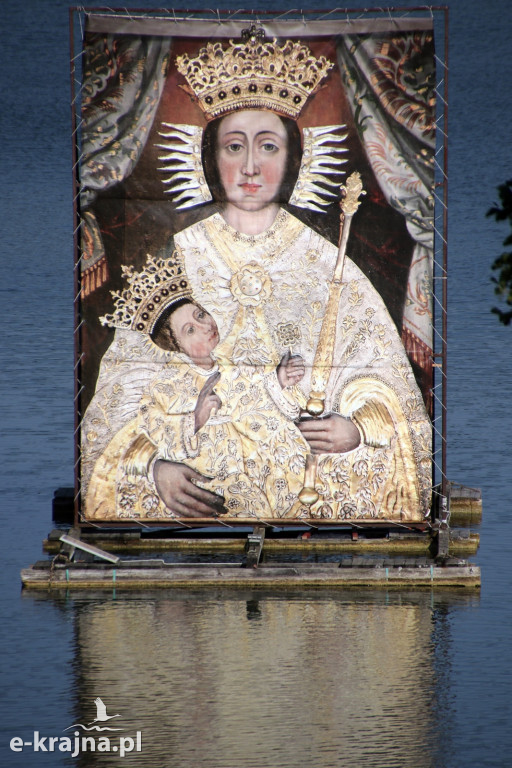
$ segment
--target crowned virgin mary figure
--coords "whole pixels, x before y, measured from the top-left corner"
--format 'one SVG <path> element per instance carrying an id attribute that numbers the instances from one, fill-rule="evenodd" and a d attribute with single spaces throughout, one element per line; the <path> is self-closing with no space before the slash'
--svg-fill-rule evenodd
<path id="1" fill-rule="evenodd" d="M 324 56 L 315 57 L 303 42 L 268 40 L 254 33 L 239 41 L 209 43 L 193 54 L 179 56 L 176 63 L 180 85 L 191 97 L 206 126 L 164 123 L 160 129 L 161 168 L 166 189 L 181 210 L 211 204 L 211 214 L 176 233 L 158 258 L 179 262 L 194 301 L 214 318 L 220 338 L 214 354 L 225 371 L 242 370 L 245 382 L 270 375 L 286 354 L 303 359 L 305 375 L 287 394 L 300 409 L 288 424 L 298 438 L 268 449 L 272 413 L 260 411 L 248 422 L 251 440 L 262 439 L 257 472 L 233 471 L 231 486 L 250 475 L 257 491 L 268 495 L 265 511 L 238 500 L 227 482 L 222 486 L 185 456 L 163 456 L 153 442 L 138 431 L 139 408 L 150 383 L 170 365 L 169 351 L 160 347 L 151 331 L 169 303 L 163 295 L 177 280 L 163 277 L 156 288 L 137 295 L 129 290 L 117 294 L 115 310 L 103 320 L 117 331 L 101 363 L 96 390 L 82 422 L 82 514 L 86 520 L 210 519 L 219 515 L 241 523 L 264 517 L 265 521 L 363 521 L 422 522 L 429 513 L 431 490 L 431 425 L 409 361 L 395 325 L 378 291 L 350 258 L 350 240 L 339 269 L 339 249 L 292 213 L 289 205 L 310 210 L 319 216 L 340 190 L 339 179 L 345 159 L 345 126 L 333 125 L 299 128 L 297 121 L 303 109 L 329 78 L 334 65 Z M 314 458 L 313 496 L 306 500 L 295 481 L 288 483 L 287 501 L 279 490 L 292 467 L 303 466 L 306 454 Z M 312 393 L 317 395 L 321 381 L 321 409 L 307 413 Z M 220 456 L 232 450 L 227 439 L 216 446 Z M 194 435 L 201 444 L 201 430 L 210 430 L 218 413 Z"/>

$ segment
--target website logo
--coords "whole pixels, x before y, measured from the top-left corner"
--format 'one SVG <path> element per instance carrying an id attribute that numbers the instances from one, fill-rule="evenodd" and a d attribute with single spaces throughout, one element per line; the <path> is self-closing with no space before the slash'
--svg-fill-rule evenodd
<path id="1" fill-rule="evenodd" d="M 77 728 L 79 727 L 86 731 L 94 730 L 99 731 L 114 731 L 125 730 L 122 728 L 115 728 L 107 726 L 102 727 L 94 724 L 100 722 L 107 722 L 112 719 L 120 716 L 119 714 L 113 715 L 107 715 L 106 707 L 101 698 L 97 697 L 94 701 L 97 709 L 97 714 L 95 719 L 89 723 L 89 727 L 80 723 L 74 724 L 63 730 L 68 730 L 72 728 Z"/>
<path id="2" fill-rule="evenodd" d="M 114 719 L 122 716 L 118 713 L 110 715 L 107 712 L 107 707 L 101 698 L 97 697 L 94 701 L 96 708 L 96 717 L 85 725 L 81 723 L 76 723 L 65 728 L 64 732 L 74 729 L 73 735 L 59 736 L 42 735 L 39 731 L 34 731 L 32 740 L 24 740 L 20 735 L 10 739 L 10 749 L 14 752 L 66 752 L 71 753 L 71 757 L 75 757 L 82 753 L 91 752 L 101 752 L 114 753 L 122 757 L 132 752 L 142 752 L 142 746 L 141 731 L 137 731 L 133 736 L 125 735 L 116 736 L 98 735 L 89 735 L 91 731 L 100 732 L 116 732 L 127 730 L 118 726 L 119 721 Z"/>

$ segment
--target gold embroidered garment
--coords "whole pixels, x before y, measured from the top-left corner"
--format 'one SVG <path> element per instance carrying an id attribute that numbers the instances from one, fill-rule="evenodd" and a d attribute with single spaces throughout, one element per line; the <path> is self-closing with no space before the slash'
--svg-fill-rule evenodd
<path id="1" fill-rule="evenodd" d="M 347 258 L 335 327 L 334 356 L 326 390 L 326 410 L 352 419 L 360 431 L 361 444 L 349 453 L 324 455 L 319 458 L 316 485 L 320 498 L 310 509 L 297 503 L 277 506 L 268 513 L 251 510 L 259 516 L 341 520 L 364 519 L 387 519 L 395 521 L 421 521 L 429 511 L 431 484 L 431 427 L 409 363 L 395 326 L 377 292 L 357 266 Z M 218 213 L 176 235 L 173 243 L 182 256 L 195 300 L 216 319 L 221 340 L 215 352 L 222 364 L 235 364 L 243 371 L 237 383 L 245 382 L 250 398 L 263 389 L 250 379 L 256 375 L 255 369 L 273 371 L 286 351 L 303 356 L 307 373 L 296 389 L 295 398 L 303 408 L 310 391 L 311 372 L 337 253 L 333 245 L 283 210 L 268 231 L 256 236 L 243 235 L 230 228 Z M 111 499 L 114 475 L 118 490 L 128 477 L 138 477 L 137 516 L 155 518 L 171 515 L 158 500 L 149 470 L 158 450 L 139 434 L 138 408 L 151 380 L 157 380 L 169 356 L 136 332 L 119 330 L 101 365 L 96 393 L 84 418 L 83 438 L 82 481 L 85 517 L 107 518 L 120 515 L 120 506 Z M 240 482 L 248 482 L 247 466 L 240 457 L 241 439 L 256 444 L 258 434 L 243 435 L 238 420 L 235 436 L 230 421 L 201 431 L 210 440 L 216 428 L 219 439 L 215 444 L 215 468 L 219 468 L 224 456 L 233 479 L 239 471 Z M 296 493 L 295 478 L 281 473 L 279 462 L 272 456 L 271 472 L 276 481 L 284 479 L 289 494 Z M 303 459 L 303 454 L 294 442 L 288 444 L 288 465 Z M 275 504 L 265 482 L 249 478 L 271 505 Z M 247 512 L 233 507 L 227 514 L 243 518 Z M 265 466 L 264 449 L 258 459 L 260 469 Z M 284 426 L 299 432 L 289 421 Z"/>
<path id="2" fill-rule="evenodd" d="M 347 258 L 335 332 L 334 357 L 327 388 L 326 411 L 352 418 L 362 434 L 361 446 L 347 454 L 328 455 L 320 459 L 316 482 L 321 498 L 311 509 L 311 515 L 333 519 L 372 518 L 419 520 L 429 511 L 431 483 L 431 427 L 411 368 L 395 326 L 378 293 L 356 265 Z M 310 391 L 311 373 L 338 249 L 283 209 L 272 227 L 258 236 L 246 236 L 232 229 L 218 213 L 176 235 L 175 244 L 181 252 L 196 300 L 215 317 L 222 341 L 217 350 L 228 359 L 256 364 L 277 363 L 287 349 L 305 358 L 306 374 L 299 386 L 306 400 Z M 254 275 L 253 284 L 248 286 L 247 273 Z M 303 508 L 298 516 L 307 516 L 309 511 Z"/>
<path id="3" fill-rule="evenodd" d="M 171 353 L 168 361 L 148 385 L 146 393 L 141 397 L 138 415 L 132 425 L 128 448 L 114 439 L 99 461 L 87 495 L 89 515 L 124 518 L 150 518 L 171 516 L 148 483 L 148 461 L 160 459 L 182 463 L 213 479 L 202 486 L 224 497 L 229 517 L 258 518 L 282 517 L 298 504 L 297 495 L 301 489 L 308 446 L 293 421 L 299 414 L 299 407 L 293 400 L 293 388 L 283 394 L 274 371 L 267 373 L 254 367 L 222 366 L 220 379 L 215 388 L 223 405 L 196 434 L 194 411 L 200 391 L 219 366 L 206 371 L 192 364 L 185 355 Z"/>
<path id="4" fill-rule="evenodd" d="M 282 517 L 291 509 L 302 486 L 307 445 L 291 418 L 286 418 L 273 401 L 272 395 L 290 416 L 298 416 L 298 407 L 288 402 L 281 393 L 275 372 L 265 375 L 256 368 L 221 367 L 221 377 L 215 389 L 223 405 L 196 434 L 194 428 L 194 410 L 200 390 L 212 372 L 182 364 L 168 364 L 162 374 L 150 385 L 149 392 L 141 401 L 139 428 L 158 449 L 157 458 L 183 462 L 212 479 L 203 486 L 223 496 L 230 516 L 253 517 Z"/>

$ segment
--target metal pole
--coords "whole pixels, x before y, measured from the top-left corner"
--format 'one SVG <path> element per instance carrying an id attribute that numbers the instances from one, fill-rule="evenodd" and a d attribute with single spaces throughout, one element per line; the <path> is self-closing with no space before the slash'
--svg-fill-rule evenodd
<path id="1" fill-rule="evenodd" d="M 447 136 L 448 130 L 448 50 L 449 8 L 444 7 L 444 46 L 445 68 L 444 99 L 444 129 L 445 133 L 443 162 L 444 166 L 444 196 L 443 229 L 444 233 L 443 244 L 443 286 L 442 305 L 443 309 L 442 320 L 442 428 L 442 495 L 446 497 L 447 493 L 447 338 L 448 268 L 448 144 Z"/>
<path id="2" fill-rule="evenodd" d="M 77 8 L 69 8 L 70 78 L 71 100 L 72 152 L 73 208 L 73 254 L 74 258 L 73 273 L 73 284 L 74 294 L 73 298 L 74 318 L 74 471 L 74 525 L 78 526 L 80 510 L 80 483 L 79 472 L 80 450 L 80 410 L 79 406 L 80 394 L 80 340 L 79 336 L 80 316 L 80 308 L 79 304 L 80 296 L 79 241 L 79 229 L 80 223 L 78 207 L 78 197 L 79 191 L 78 170 L 79 154 L 75 98 L 76 98 L 75 81 L 75 61 L 73 15 Z"/>

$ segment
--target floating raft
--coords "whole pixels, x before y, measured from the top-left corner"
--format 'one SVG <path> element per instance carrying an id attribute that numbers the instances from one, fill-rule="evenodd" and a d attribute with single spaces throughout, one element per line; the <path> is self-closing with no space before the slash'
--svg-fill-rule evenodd
<path id="1" fill-rule="evenodd" d="M 371 551 L 347 554 L 349 546 L 355 547 L 359 542 L 338 538 L 317 541 L 318 545 L 329 545 L 328 550 L 311 551 L 311 541 L 298 540 L 279 541 L 279 549 L 270 547 L 263 528 L 256 528 L 248 536 L 241 550 L 239 539 L 232 542 L 236 548 L 230 550 L 225 541 L 217 540 L 220 548 L 214 554 L 211 539 L 180 541 L 189 547 L 174 554 L 146 559 L 123 557 L 111 551 L 103 551 L 90 541 L 91 537 L 76 538 L 68 533 L 53 531 L 46 545 L 58 543 L 61 549 L 52 559 L 42 560 L 21 572 L 23 587 L 34 589 L 131 589 L 221 587 L 270 588 L 381 587 L 385 588 L 424 587 L 480 588 L 480 568 L 466 560 L 447 554 L 440 559 L 431 556 L 405 557 L 399 551 L 385 552 Z M 198 562 L 201 551 L 208 556 L 207 562 Z M 288 562 L 271 560 L 284 555 L 290 558 Z M 296 550 L 299 544 L 308 545 L 308 550 Z M 383 546 L 383 539 L 376 541 L 375 546 Z M 231 562 L 220 562 L 221 554 Z M 312 559 L 305 561 L 305 551 Z M 422 548 L 430 538 L 425 536 Z M 171 539 L 167 543 L 172 545 L 177 543 Z"/>
<path id="2" fill-rule="evenodd" d="M 441 565 L 429 562 L 427 558 L 378 559 L 374 560 L 357 556 L 343 559 L 340 563 L 263 564 L 256 567 L 242 567 L 238 564 L 173 564 L 159 560 L 145 561 L 120 561 L 116 563 L 74 563 L 53 565 L 48 561 L 40 561 L 21 572 L 23 587 L 35 589 L 114 589 L 217 587 L 282 588 L 365 587 L 399 588 L 404 587 L 425 587 L 480 588 L 480 568 L 465 561 L 453 557 Z"/>
<path id="3" fill-rule="evenodd" d="M 398 588 L 479 588 L 481 584 L 480 568 L 464 558 L 478 552 L 479 535 L 471 532 L 468 526 L 481 521 L 481 496 L 478 490 L 450 483 L 448 491 L 449 507 L 444 516 L 437 516 L 431 525 L 372 525 L 352 524 L 331 529 L 311 526 L 307 530 L 281 529 L 258 523 L 251 529 L 188 529 L 93 528 L 86 525 L 53 530 L 42 544 L 48 557 L 21 571 L 23 588 L 40 590 L 81 589 L 171 589 L 221 587 L 305 589 L 365 587 Z M 68 500 L 70 489 L 61 489 L 56 498 Z M 454 518 L 463 528 L 453 528 Z"/>

